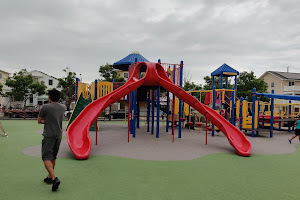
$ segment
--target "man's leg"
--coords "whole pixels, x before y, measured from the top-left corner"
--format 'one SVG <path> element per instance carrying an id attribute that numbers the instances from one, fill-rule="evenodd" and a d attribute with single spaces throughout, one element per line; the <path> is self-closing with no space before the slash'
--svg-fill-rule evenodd
<path id="1" fill-rule="evenodd" d="M 56 160 L 51 160 L 52 166 L 53 166 L 53 170 L 55 169 L 55 163 L 56 163 Z M 48 174 L 48 178 L 52 178 L 52 177 L 50 173 Z M 299 139 L 300 140 L 300 138 Z M 45 165 L 46 166 L 46 165 Z M 47 169 L 47 168 L 46 168 Z M 48 170 L 47 170 L 48 171 Z"/>
<path id="2" fill-rule="evenodd" d="M 44 163 L 45 167 L 49 174 L 48 177 L 50 178 L 51 176 L 52 180 L 54 180 L 56 176 L 55 177 L 54 169 L 55 161 L 54 159 L 54 164 L 53 166 L 52 160 L 45 160 Z"/>
<path id="3" fill-rule="evenodd" d="M 289 140 L 291 141 L 296 137 L 298 136 L 296 135 L 295 135 Z"/>
<path id="4" fill-rule="evenodd" d="M 51 160 L 53 167 L 53 171 L 55 168 L 56 160 Z"/>

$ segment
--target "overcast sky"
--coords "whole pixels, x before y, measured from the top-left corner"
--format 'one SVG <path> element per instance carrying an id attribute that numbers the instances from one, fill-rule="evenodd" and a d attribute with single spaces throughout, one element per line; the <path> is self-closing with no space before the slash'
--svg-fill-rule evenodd
<path id="1" fill-rule="evenodd" d="M 12 73 L 24 68 L 29 71 L 37 69 L 57 78 L 64 76 L 63 69 L 69 66 L 77 75 L 82 74 L 83 82 L 90 82 L 99 77 L 98 71 L 100 66 L 107 62 L 111 64 L 125 57 L 133 51 L 138 51 L 150 61 L 155 62 L 159 59 L 168 63 L 179 63 L 183 60 L 185 69 L 192 75 L 192 81 L 203 83 L 203 77 L 208 75 L 224 63 L 229 65 L 239 71 L 254 71 L 257 78 L 266 71 L 287 71 L 287 65 L 290 72 L 300 72 L 300 0 L 294 0 L 169 0 L 87 0 L 54 0 L 50 1 L 36 0 L 29 0 L 23 1 L 15 0 L 1 1 L 0 3 L 0 69 Z"/>

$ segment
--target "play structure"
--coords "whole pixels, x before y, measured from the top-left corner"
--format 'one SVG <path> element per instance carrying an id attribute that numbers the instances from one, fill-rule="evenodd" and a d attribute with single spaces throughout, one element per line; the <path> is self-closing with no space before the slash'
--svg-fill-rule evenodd
<path id="1" fill-rule="evenodd" d="M 235 126 L 236 118 L 235 114 L 235 110 L 237 106 L 237 77 L 240 73 L 225 63 L 217 69 L 211 73 L 212 81 L 212 90 L 189 91 L 187 92 L 191 94 L 200 93 L 199 97 L 199 101 L 201 102 L 202 94 L 205 93 L 205 97 L 204 104 L 210 106 L 214 110 L 218 111 L 220 115 L 222 115 L 225 119 L 229 120 L 231 124 Z M 214 132 L 219 130 L 214 124 L 210 122 L 209 124 L 208 130 L 212 131 L 212 136 L 214 136 Z M 234 77 L 234 87 L 231 89 L 229 89 L 229 78 Z M 200 121 L 201 115 L 199 112 L 199 122 L 194 125 L 202 126 L 202 123 Z M 219 85 L 216 84 L 216 77 L 220 78 L 219 79 Z M 216 86 L 219 88 L 220 89 L 216 89 Z"/>
<path id="2" fill-rule="evenodd" d="M 173 99 L 177 96 L 181 100 L 191 106 L 203 115 L 224 133 L 232 147 L 236 149 L 236 154 L 243 156 L 250 156 L 251 150 L 251 144 L 249 141 L 241 131 L 231 124 L 217 112 L 201 103 L 195 98 L 186 92 L 179 86 L 173 83 L 177 80 L 171 80 L 168 76 L 164 68 L 160 63 L 138 62 L 135 66 L 128 81 L 122 86 L 108 94 L 94 101 L 85 107 L 84 109 L 69 126 L 67 133 L 67 141 L 72 151 L 77 159 L 88 159 L 91 148 L 91 140 L 89 134 L 90 127 L 95 123 L 98 117 L 104 110 L 106 108 L 115 102 L 127 95 L 129 95 L 128 101 L 132 102 L 136 105 L 137 100 L 131 101 L 131 98 L 136 98 L 136 95 L 132 95 L 138 88 L 143 87 L 149 91 L 150 89 L 157 90 L 157 94 L 159 94 L 160 86 L 173 94 Z M 133 112 L 132 106 L 129 104 L 130 111 L 129 114 L 130 117 L 129 124 L 132 117 L 136 117 L 138 112 Z M 154 106 L 155 92 L 152 91 L 152 107 Z M 128 125 L 128 139 L 132 125 Z M 141 71 L 145 70 L 145 75 L 141 78 Z M 150 92 L 147 92 L 147 99 L 150 99 Z M 156 124 L 158 130 L 159 128 L 159 119 Z M 157 95 L 157 102 L 159 102 L 159 95 Z M 157 105 L 157 110 L 159 114 L 159 105 Z M 154 114 L 152 114 L 152 120 L 154 119 Z M 154 123 L 152 123 L 152 128 L 154 128 Z M 174 119 L 175 115 L 173 114 L 172 118 Z M 172 133 L 174 139 L 174 130 Z M 181 85 L 179 79 L 179 85 Z M 154 109 L 152 108 L 152 113 Z"/>
<path id="3" fill-rule="evenodd" d="M 69 126 L 85 107 L 93 101 L 106 95 L 113 91 L 113 83 L 105 81 L 98 82 L 97 80 L 96 80 L 90 84 L 84 83 L 83 83 L 77 78 L 76 77 L 75 96 L 75 107 L 69 119 L 66 129 L 67 130 Z M 98 123 L 94 123 L 91 128 L 90 131 L 95 131 Z"/>
<path id="4" fill-rule="evenodd" d="M 91 95 L 87 94 L 85 94 L 85 92 L 80 93 L 78 100 L 77 98 L 76 100 L 76 104 L 74 109 L 73 110 L 72 114 L 69 119 L 68 123 L 66 127 L 66 131 L 67 130 L 69 126 L 75 119 L 86 106 L 92 102 Z M 91 126 L 90 131 L 96 131 L 97 125 L 97 123 L 95 123 Z"/>
<path id="5" fill-rule="evenodd" d="M 253 98 L 251 103 L 246 99 L 240 98 L 237 104 L 237 108 L 236 115 L 239 116 L 239 128 L 247 131 L 247 130 L 251 131 L 251 136 L 253 137 L 260 132 L 268 130 L 265 127 L 269 127 L 270 137 L 273 137 L 273 132 L 274 128 L 278 128 L 280 131 L 286 122 L 287 124 L 289 133 L 293 123 L 298 119 L 297 116 L 299 116 L 299 104 L 292 104 L 290 100 L 300 100 L 300 96 L 292 95 L 282 95 L 274 94 L 274 90 L 271 91 L 271 93 L 257 93 L 255 87 L 253 90 Z M 289 104 L 274 104 L 274 99 L 282 99 L 289 100 Z M 270 98 L 270 102 L 261 102 L 259 96 Z"/>

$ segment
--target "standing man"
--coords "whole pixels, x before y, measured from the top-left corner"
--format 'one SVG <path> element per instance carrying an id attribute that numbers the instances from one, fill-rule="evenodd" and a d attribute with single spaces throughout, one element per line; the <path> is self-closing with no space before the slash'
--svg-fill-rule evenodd
<path id="1" fill-rule="evenodd" d="M 44 124 L 43 138 L 42 143 L 42 159 L 44 163 L 45 167 L 49 174 L 44 180 L 47 184 L 52 184 L 52 191 L 56 191 L 60 185 L 60 181 L 55 175 L 54 171 L 55 163 L 57 155 L 61 141 L 62 135 L 62 125 L 63 115 L 66 109 L 66 107 L 58 102 L 60 98 L 60 93 L 57 89 L 53 89 L 48 92 L 49 96 L 49 104 L 45 104 L 42 108 L 39 114 L 38 121 L 39 124 Z"/>

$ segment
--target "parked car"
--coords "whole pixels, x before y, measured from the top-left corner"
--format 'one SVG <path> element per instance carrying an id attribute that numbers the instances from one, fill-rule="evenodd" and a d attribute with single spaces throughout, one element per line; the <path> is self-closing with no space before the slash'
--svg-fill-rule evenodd
<path id="1" fill-rule="evenodd" d="M 123 109 L 122 109 L 115 111 L 111 112 L 110 116 L 111 118 L 112 119 L 123 118 L 124 120 L 125 116 L 125 110 Z M 128 117 L 128 113 L 126 111 L 126 117 Z M 109 114 L 107 114 L 106 117 L 109 117 Z"/>

